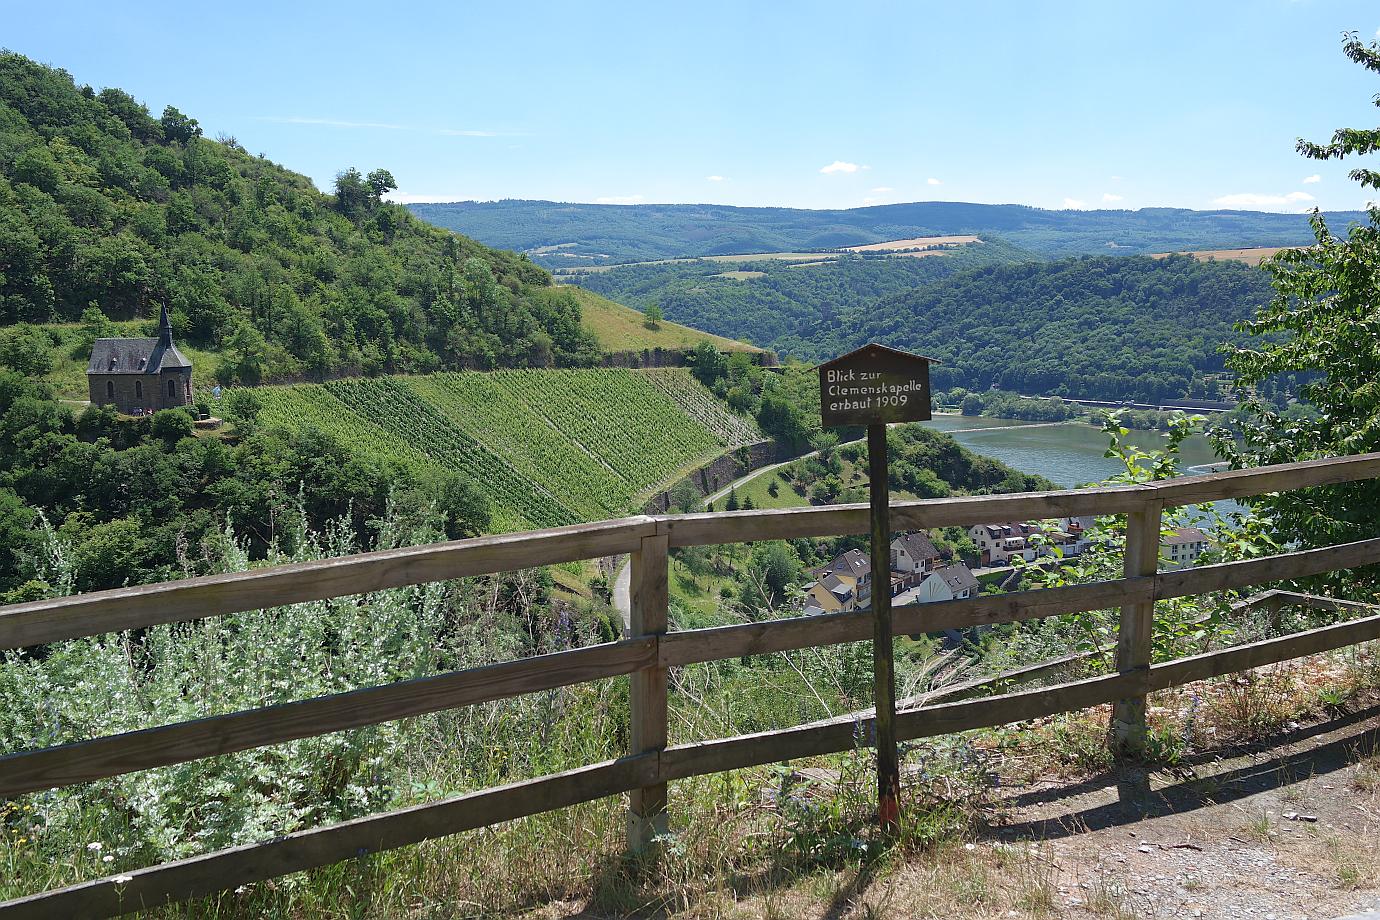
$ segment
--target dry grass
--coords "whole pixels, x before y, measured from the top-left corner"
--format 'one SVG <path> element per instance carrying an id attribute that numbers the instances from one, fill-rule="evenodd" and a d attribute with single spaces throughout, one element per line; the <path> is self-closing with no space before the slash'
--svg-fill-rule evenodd
<path id="1" fill-rule="evenodd" d="M 849 247 L 845 247 L 845 251 L 854 252 L 883 252 L 905 250 L 922 249 L 926 247 L 964 245 L 980 243 L 980 238 L 973 235 L 951 235 L 910 238 Z"/>
<path id="2" fill-rule="evenodd" d="M 1262 262 L 1289 247 L 1258 247 L 1256 248 L 1228 249 L 1152 254 L 1152 258 L 1161 259 L 1173 255 L 1189 255 L 1199 261 L 1239 261 L 1252 266 L 1259 266 Z"/>
<path id="3" fill-rule="evenodd" d="M 657 329 L 646 328 L 644 315 L 638 311 L 576 286 L 562 288 L 572 293 L 580 303 L 583 326 L 595 335 L 601 348 L 610 351 L 639 351 L 656 348 L 671 349 L 689 349 L 706 340 L 725 351 L 761 352 L 760 348 L 663 320 Z"/>

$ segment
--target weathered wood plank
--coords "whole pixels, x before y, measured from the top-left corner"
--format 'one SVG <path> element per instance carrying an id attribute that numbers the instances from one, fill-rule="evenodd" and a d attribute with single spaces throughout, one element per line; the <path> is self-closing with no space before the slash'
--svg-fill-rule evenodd
<path id="1" fill-rule="evenodd" d="M 1148 671 L 1151 660 L 1154 618 L 1154 599 L 1124 603 L 1121 608 L 1115 663 L 1118 671 L 1122 676 L 1141 675 Z M 1163 508 L 1155 502 L 1142 511 L 1128 514 L 1123 568 L 1126 578 L 1154 578 L 1158 568 Z M 1146 696 L 1142 693 L 1118 699 L 1113 708 L 1110 739 L 1117 754 L 1134 756 L 1143 751 L 1146 741 Z"/>
<path id="2" fill-rule="evenodd" d="M 668 538 L 663 532 L 641 538 L 639 550 L 631 555 L 631 588 L 630 633 L 637 637 L 649 636 L 657 644 L 668 626 Z M 633 673 L 630 679 L 630 754 L 659 753 L 667 745 L 668 721 L 668 672 L 657 660 L 657 654 L 646 667 Z M 668 789 L 663 781 L 632 790 L 630 794 L 627 837 L 630 849 L 637 852 L 646 849 L 656 837 L 668 832 L 667 815 Z"/>
<path id="3" fill-rule="evenodd" d="M 651 637 L 561 652 L 456 672 L 181 723 L 0 757 L 0 798 L 102 778 L 352 728 L 629 673 L 653 665 L 657 642 Z"/>
<path id="4" fill-rule="evenodd" d="M 1113 701 L 1124 695 L 1140 692 L 1146 685 L 1145 675 L 1125 675 L 1113 674 L 1046 687 L 978 699 L 939 704 L 901 713 L 898 717 L 898 737 L 905 739 L 929 737 L 1016 722 L 1067 712 L 1072 712 Z"/>
<path id="5" fill-rule="evenodd" d="M 792 728 L 669 747 L 661 755 L 661 777 L 672 780 L 872 746 L 875 742 L 875 720 L 867 713 L 852 714 Z M 1147 685 L 1144 675 L 1109 675 L 1044 688 L 897 712 L 897 738 L 904 740 L 940 735 L 1082 709 L 1112 701 L 1122 694 L 1142 691 Z"/>
<path id="6" fill-rule="evenodd" d="M 1035 520 L 1087 514 L 1116 514 L 1141 509 L 1154 495 L 1154 486 L 1132 485 L 1089 489 L 959 497 L 890 503 L 893 528 L 921 529 L 1012 520 Z M 866 533 L 869 527 L 868 505 L 859 503 L 835 506 L 660 516 L 656 519 L 670 536 L 672 546 L 729 543 Z"/>
<path id="7" fill-rule="evenodd" d="M 1152 600 L 1155 583 L 1153 576 L 982 596 L 966 599 L 909 605 L 894 610 L 896 633 L 920 633 L 1001 624 L 1098 609 Z"/>
<path id="8" fill-rule="evenodd" d="M 872 635 L 872 614 L 849 612 L 782 619 L 667 633 L 660 643 L 661 665 L 667 667 L 796 649 L 865 640 Z"/>
<path id="9" fill-rule="evenodd" d="M 1146 577 L 986 596 L 893 608 L 893 634 L 910 634 L 1006 623 L 1110 607 L 1130 602 L 1150 601 L 1155 585 L 1154 577 Z M 864 640 L 872 635 L 872 616 L 869 612 L 814 615 L 669 633 L 661 640 L 661 663 L 664 667 Z"/>
<path id="10" fill-rule="evenodd" d="M 656 522 L 645 516 L 619 520 L 396 549 L 302 563 L 0 607 L 0 649 L 28 647 L 67 639 L 327 598 L 355 595 L 378 590 L 630 552 L 638 547 L 641 537 L 655 532 Z"/>
<path id="11" fill-rule="evenodd" d="M 668 747 L 661 755 L 660 777 L 664 780 L 671 780 L 849 750 L 858 747 L 872 747 L 875 742 L 875 718 L 857 714 L 791 728 Z"/>
<path id="12" fill-rule="evenodd" d="M 1151 690 L 1159 690 L 1332 650 L 1380 638 L 1380 615 L 1347 622 L 1155 665 L 1150 669 L 1149 684 Z"/>
<path id="13" fill-rule="evenodd" d="M 1380 563 L 1380 537 L 1351 543 L 1255 559 L 1218 564 L 1162 573 L 1157 576 L 1156 598 L 1161 599 L 1193 595 L 1293 579 L 1371 564 Z"/>
<path id="14" fill-rule="evenodd" d="M 1175 478 L 1155 484 L 1158 499 L 1168 506 L 1174 506 L 1250 496 L 1368 479 L 1380 476 L 1380 452 L 1360 455 L 1321 459 L 1249 469 Z"/>
<path id="15" fill-rule="evenodd" d="M 611 761 L 382 814 L 359 819 L 126 873 L 119 882 L 106 878 L 0 903 L 0 920 L 49 920 L 54 917 L 93 918 L 114 916 L 167 903 L 201 897 L 238 886 L 552 810 L 624 792 L 655 780 L 657 755 L 651 754 Z"/>

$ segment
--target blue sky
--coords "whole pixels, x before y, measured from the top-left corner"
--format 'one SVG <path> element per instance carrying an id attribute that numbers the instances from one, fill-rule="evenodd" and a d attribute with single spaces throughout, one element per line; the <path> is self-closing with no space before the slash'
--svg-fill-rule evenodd
<path id="1" fill-rule="evenodd" d="M 1342 58 L 1339 35 L 1348 29 L 1374 40 L 1380 27 L 1376 0 L 1299 0 L 1022 3 L 609 3 L 213 4 L 0 2 L 0 45 L 70 71 L 80 82 L 125 88 L 158 112 L 170 102 L 199 120 L 208 135 L 232 134 L 248 149 L 309 175 L 324 189 L 345 166 L 390 168 L 405 200 L 535 198 L 595 202 L 686 202 L 823 207 L 937 199 L 1034 204 L 1041 207 L 1358 208 L 1367 200 L 1341 164 L 1308 162 L 1293 152 L 1295 138 L 1323 139 L 1339 126 L 1376 126 L 1380 79 Z"/>

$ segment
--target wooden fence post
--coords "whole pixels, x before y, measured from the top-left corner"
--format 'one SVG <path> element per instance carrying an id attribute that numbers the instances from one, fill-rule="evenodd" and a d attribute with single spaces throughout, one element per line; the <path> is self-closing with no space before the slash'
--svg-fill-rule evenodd
<path id="1" fill-rule="evenodd" d="M 1140 675 L 1148 680 L 1151 661 L 1154 618 L 1154 603 L 1152 599 L 1123 605 L 1121 609 L 1119 633 L 1116 651 L 1116 668 L 1121 675 Z M 1158 569 L 1161 523 L 1163 505 L 1153 501 L 1144 510 L 1128 513 L 1124 560 L 1125 577 L 1154 576 Z M 1147 733 L 1146 716 L 1146 694 L 1141 694 L 1120 699 L 1114 703 L 1111 727 L 1111 740 L 1113 751 L 1119 757 L 1136 757 L 1144 751 Z"/>
<path id="2" fill-rule="evenodd" d="M 660 534 L 641 538 L 639 550 L 631 554 L 631 587 L 630 636 L 663 635 L 667 628 L 668 590 L 668 535 Z M 630 674 L 630 752 L 636 754 L 665 750 L 667 743 L 667 707 L 668 687 L 667 668 L 649 667 Z M 667 784 L 661 783 L 631 791 L 627 833 L 629 848 L 635 852 L 645 850 L 656 836 L 667 832 Z"/>

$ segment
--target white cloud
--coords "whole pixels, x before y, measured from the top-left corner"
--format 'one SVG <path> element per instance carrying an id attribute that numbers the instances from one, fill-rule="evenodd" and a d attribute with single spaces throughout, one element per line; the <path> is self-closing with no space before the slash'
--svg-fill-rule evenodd
<path id="1" fill-rule="evenodd" d="M 1081 210 L 1086 209 L 1089 207 L 1086 202 L 1078 199 L 1068 198 L 1067 197 L 1063 199 L 1063 209 Z"/>
<path id="2" fill-rule="evenodd" d="M 1109 176 L 1112 181 L 1121 181 L 1122 177 L 1118 175 Z"/>
<path id="3" fill-rule="evenodd" d="M 1314 174 L 1304 178 L 1302 181 L 1303 184 L 1312 184 L 1319 183 L 1322 177 L 1318 174 Z"/>
<path id="4" fill-rule="evenodd" d="M 1213 199 L 1213 203 L 1223 208 L 1249 208 L 1278 207 L 1301 203 L 1315 201 L 1314 196 L 1302 191 L 1295 191 L 1282 195 L 1277 195 L 1257 193 L 1237 193 L 1223 196 Z"/>
<path id="5" fill-rule="evenodd" d="M 881 194 L 894 192 L 896 190 L 892 187 L 884 187 L 878 187 L 871 189 L 871 192 Z"/>
<path id="6" fill-rule="evenodd" d="M 706 177 L 707 181 L 716 182 L 721 182 L 726 181 L 726 177 L 719 175 L 711 175 Z"/>
<path id="7" fill-rule="evenodd" d="M 944 184 L 938 178 L 931 177 L 926 180 L 928 185 L 936 186 Z"/>
<path id="8" fill-rule="evenodd" d="M 605 196 L 595 198 L 595 203 L 600 204 L 635 204 L 643 202 L 646 197 L 638 193 L 637 195 L 621 196 Z"/>
<path id="9" fill-rule="evenodd" d="M 820 169 L 819 172 L 825 174 L 845 173 L 850 174 L 857 172 L 861 167 L 857 164 L 837 160 L 832 163 Z"/>
<path id="10" fill-rule="evenodd" d="M 1102 202 L 1107 203 L 1122 201 L 1124 196 L 1111 193 L 1104 193 L 1101 197 Z"/>

